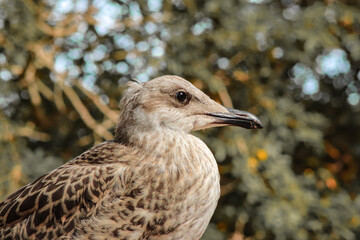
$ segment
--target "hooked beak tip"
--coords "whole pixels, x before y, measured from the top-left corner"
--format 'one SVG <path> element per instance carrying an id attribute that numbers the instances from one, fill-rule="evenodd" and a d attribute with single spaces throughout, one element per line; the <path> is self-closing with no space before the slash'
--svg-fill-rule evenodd
<path id="1" fill-rule="evenodd" d="M 217 120 L 213 123 L 242 127 L 248 129 L 260 129 L 264 128 L 260 120 L 254 115 L 248 112 L 244 111 L 242 111 L 225 107 L 228 111 L 228 113 L 209 113 L 208 115 L 213 117 Z"/>

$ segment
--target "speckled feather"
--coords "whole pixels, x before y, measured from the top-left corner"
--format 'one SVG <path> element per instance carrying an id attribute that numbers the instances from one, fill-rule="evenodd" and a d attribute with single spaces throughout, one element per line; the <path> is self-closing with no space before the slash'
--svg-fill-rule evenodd
<path id="1" fill-rule="evenodd" d="M 205 113 L 212 112 L 229 113 L 226 109 L 213 101 L 187 81 L 177 76 L 163 76 L 143 84 L 131 83 L 120 104 L 121 110 L 114 141 L 108 141 L 95 146 L 69 162 L 23 187 L 0 203 L 0 239 L 70 239 L 74 240 L 87 239 L 199 239 L 205 230 L 215 209 L 220 194 L 219 175 L 213 154 L 201 140 L 193 136 L 188 132 L 213 126 L 214 119 Z M 187 95 L 186 101 L 178 102 L 175 94 L 183 90 Z"/>
<path id="2" fill-rule="evenodd" d="M 214 210 L 219 195 L 218 174 L 204 163 L 204 172 L 198 172 L 199 166 L 195 166 L 198 160 L 205 160 L 197 156 L 189 155 L 184 157 L 194 164 L 187 169 L 179 168 L 171 161 L 164 161 L 158 156 L 150 154 L 146 155 L 135 148 L 128 147 L 113 141 L 108 141 L 92 148 L 73 160 L 22 188 L 7 198 L 0 206 L 1 226 L 0 235 L 2 239 L 150 239 L 198 239 L 205 229 L 196 223 L 207 215 L 205 222 L 205 228 L 212 214 L 205 214 L 210 209 Z M 182 149 L 190 145 L 174 147 L 173 142 L 167 146 L 162 145 L 163 151 L 173 151 L 172 155 L 184 155 Z M 194 234 L 191 238 L 185 237 L 188 232 L 178 231 L 185 226 L 192 226 Z M 206 160 L 212 167 L 216 167 L 214 159 L 210 157 Z M 203 145 L 201 141 L 191 136 L 199 146 Z M 208 193 L 215 196 L 213 201 L 208 199 Z M 207 175 L 208 179 L 203 179 L 203 174 Z M 204 202 L 203 206 L 199 207 L 200 202 Z M 181 139 L 183 144 L 185 139 Z M 170 172 L 166 172 L 167 167 Z"/>

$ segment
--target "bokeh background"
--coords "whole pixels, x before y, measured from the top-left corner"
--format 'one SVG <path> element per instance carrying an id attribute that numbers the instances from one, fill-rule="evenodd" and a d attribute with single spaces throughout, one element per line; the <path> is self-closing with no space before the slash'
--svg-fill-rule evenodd
<path id="1" fill-rule="evenodd" d="M 221 198 L 214 216 L 203 238 L 208 240 L 277 239 L 360 239 L 360 161 L 360 1 L 356 0 L 150 0 L 0 0 L 0 200 L 21 186 L 69 160 L 90 147 L 106 139 L 112 139 L 118 112 L 117 106 L 127 81 L 132 77 L 144 82 L 162 74 L 175 74 L 185 77 L 215 100 L 227 106 L 247 110 L 259 116 L 265 126 L 264 130 L 247 130 L 230 127 L 211 129 L 195 134 L 204 140 L 215 154 L 221 175 Z"/>

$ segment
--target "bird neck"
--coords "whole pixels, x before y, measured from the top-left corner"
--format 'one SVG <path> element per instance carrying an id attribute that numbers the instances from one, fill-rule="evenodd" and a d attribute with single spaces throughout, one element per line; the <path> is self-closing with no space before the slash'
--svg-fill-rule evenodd
<path id="1" fill-rule="evenodd" d="M 143 131 L 133 132 L 132 134 L 122 135 L 127 137 L 118 139 L 121 143 L 141 150 L 144 159 L 153 159 L 156 165 L 161 165 L 168 166 L 172 165 L 187 172 L 198 171 L 201 169 L 208 169 L 209 167 L 213 167 L 217 169 L 215 160 L 212 153 L 205 144 L 198 138 L 186 132 L 167 129 L 158 129 L 150 131 Z"/>
<path id="2" fill-rule="evenodd" d="M 122 144 L 142 149 L 144 151 L 155 154 L 163 154 L 164 151 L 168 151 L 174 147 L 185 144 L 188 139 L 194 137 L 190 134 L 185 132 L 168 129 L 156 128 L 158 129 L 144 129 L 134 128 L 130 126 L 126 128 L 127 132 L 123 132 L 119 129 L 117 129 L 117 133 L 115 137 L 115 141 L 122 143 Z"/>

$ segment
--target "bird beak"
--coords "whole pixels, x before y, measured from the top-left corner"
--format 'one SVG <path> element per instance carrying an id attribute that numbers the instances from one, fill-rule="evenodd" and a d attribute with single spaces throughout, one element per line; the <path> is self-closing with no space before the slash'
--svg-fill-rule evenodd
<path id="1" fill-rule="evenodd" d="M 212 117 L 216 119 L 214 123 L 212 124 L 226 125 L 237 126 L 242 127 L 248 129 L 260 129 L 264 128 L 260 120 L 254 115 L 248 112 L 225 107 L 226 108 L 228 112 L 210 113 L 205 114 Z"/>

